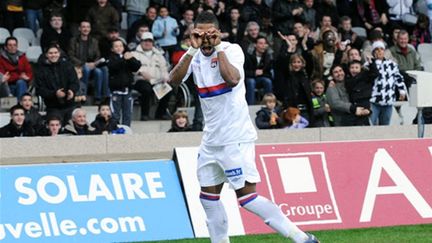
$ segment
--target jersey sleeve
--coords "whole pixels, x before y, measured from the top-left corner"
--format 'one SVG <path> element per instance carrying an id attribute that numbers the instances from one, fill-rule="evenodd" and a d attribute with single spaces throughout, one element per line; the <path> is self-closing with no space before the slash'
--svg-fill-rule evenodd
<path id="1" fill-rule="evenodd" d="M 245 57 L 242 48 L 237 44 L 232 44 L 225 48 L 224 49 L 225 53 L 227 56 L 230 63 L 236 68 L 237 68 L 241 75 L 244 76 L 244 71 L 243 66 L 244 68 Z"/>
<path id="2" fill-rule="evenodd" d="M 182 82 L 185 82 L 189 77 L 193 71 L 192 67 L 195 60 L 195 57 L 193 57 L 193 58 L 184 77 L 183 76 Z M 185 53 L 180 60 L 185 57 L 183 56 L 188 54 Z"/>

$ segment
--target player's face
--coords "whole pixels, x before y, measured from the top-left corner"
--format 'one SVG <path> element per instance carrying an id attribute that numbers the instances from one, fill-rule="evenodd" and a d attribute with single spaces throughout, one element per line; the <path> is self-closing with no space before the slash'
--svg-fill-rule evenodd
<path id="1" fill-rule="evenodd" d="M 210 45 L 210 43 L 208 39 L 207 39 L 205 35 L 203 35 L 202 43 L 201 48 L 201 52 L 206 56 L 210 56 L 214 51 L 214 47 Z M 216 28 L 216 26 L 214 24 L 210 23 L 200 23 L 196 25 L 196 29 L 200 32 L 202 33 L 206 33 L 212 28 Z"/>
<path id="2" fill-rule="evenodd" d="M 23 109 L 18 109 L 14 111 L 12 115 L 12 120 L 13 124 L 17 125 L 18 126 L 22 126 L 24 122 L 25 118 L 25 114 Z"/>
<path id="3" fill-rule="evenodd" d="M 356 76 L 357 75 L 361 72 L 361 65 L 357 63 L 353 64 L 351 64 L 349 68 L 350 73 L 352 76 Z"/>
<path id="4" fill-rule="evenodd" d="M 182 117 L 178 117 L 176 120 L 176 125 L 181 128 L 182 128 L 186 127 L 187 123 L 187 121 L 186 117 L 180 116 Z"/>
<path id="5" fill-rule="evenodd" d="M 313 91 L 316 95 L 321 96 L 324 92 L 324 86 L 320 83 L 316 83 L 313 89 Z"/>
<path id="6" fill-rule="evenodd" d="M 28 111 L 29 110 L 30 110 L 33 104 L 32 102 L 32 98 L 29 96 L 27 95 L 22 97 L 20 102 L 21 106 L 23 106 L 24 109 Z"/>
<path id="7" fill-rule="evenodd" d="M 53 136 L 58 135 L 61 127 L 60 121 L 56 120 L 51 120 L 48 125 L 48 128 L 50 132 L 51 136 Z"/>

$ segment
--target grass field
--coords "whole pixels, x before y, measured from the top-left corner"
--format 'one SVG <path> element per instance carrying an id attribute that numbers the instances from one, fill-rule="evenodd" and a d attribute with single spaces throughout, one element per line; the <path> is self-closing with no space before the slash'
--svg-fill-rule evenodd
<path id="1" fill-rule="evenodd" d="M 432 243 L 432 224 L 426 225 L 402 226 L 395 227 L 375 228 L 344 230 L 318 231 L 312 233 L 320 239 L 321 243 Z M 231 243 L 250 243 L 261 242 L 276 243 L 289 242 L 289 240 L 284 239 L 276 234 L 269 234 L 265 235 L 259 235 L 247 236 L 231 237 Z M 184 239 L 186 240 L 160 241 L 156 241 L 160 243 L 210 243 L 209 239 Z"/>

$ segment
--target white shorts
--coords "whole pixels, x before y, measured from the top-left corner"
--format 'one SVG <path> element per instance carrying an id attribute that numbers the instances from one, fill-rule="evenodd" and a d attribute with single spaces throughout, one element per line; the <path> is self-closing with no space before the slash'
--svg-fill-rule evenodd
<path id="1" fill-rule="evenodd" d="M 260 177 L 255 165 L 255 145 L 253 141 L 249 143 L 241 143 L 222 146 L 207 146 L 202 144 L 199 149 L 197 171 L 198 179 L 201 187 L 206 187 L 218 185 L 227 182 L 229 183 L 231 188 L 235 190 L 243 188 L 245 186 L 245 182 L 255 183 L 260 182 Z"/>

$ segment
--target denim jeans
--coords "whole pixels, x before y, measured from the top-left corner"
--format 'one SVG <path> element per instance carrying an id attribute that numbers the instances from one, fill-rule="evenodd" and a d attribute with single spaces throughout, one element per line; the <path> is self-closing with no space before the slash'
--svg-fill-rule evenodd
<path id="1" fill-rule="evenodd" d="M 27 81 L 26 81 L 22 79 L 18 79 L 15 84 L 9 84 L 9 87 L 12 94 L 17 97 L 18 101 L 19 101 L 22 95 L 27 92 L 28 87 L 27 85 Z"/>
<path id="2" fill-rule="evenodd" d="M 107 67 L 105 67 L 90 69 L 85 65 L 83 65 L 83 75 L 81 81 L 86 85 L 84 86 L 88 87 L 88 81 L 90 77 L 90 75 L 93 75 L 95 90 L 95 99 L 99 99 L 99 100 L 106 97 L 109 97 L 110 94 L 108 86 L 108 71 Z"/>
<path id="3" fill-rule="evenodd" d="M 393 105 L 385 105 L 385 106 L 377 104 L 371 103 L 371 109 L 372 113 L 370 117 L 372 126 L 373 125 L 389 125 L 390 123 L 391 118 L 393 109 Z"/>
<path id="4" fill-rule="evenodd" d="M 113 93 L 111 97 L 111 104 L 113 111 L 113 118 L 117 120 L 120 124 L 124 125 L 131 126 L 131 121 L 132 113 L 133 101 L 130 90 L 127 94 L 117 94 Z"/>
<path id="5" fill-rule="evenodd" d="M 255 105 L 255 90 L 257 86 L 262 86 L 264 89 L 264 93 L 268 93 L 272 92 L 272 81 L 270 78 L 266 77 L 256 77 L 254 78 L 246 78 L 246 98 L 248 105 Z"/>
<path id="6" fill-rule="evenodd" d="M 132 12 L 127 12 L 127 27 L 130 28 L 131 28 L 132 24 L 136 21 L 140 19 L 140 18 L 145 15 L 140 14 L 136 14 Z"/>
<path id="7" fill-rule="evenodd" d="M 25 9 L 26 20 L 26 24 L 28 28 L 32 29 L 35 34 L 36 34 L 37 30 L 42 27 L 43 19 L 43 14 L 41 9 L 37 10 L 31 9 L 27 9 L 26 11 Z"/>

